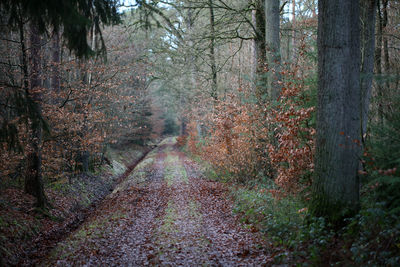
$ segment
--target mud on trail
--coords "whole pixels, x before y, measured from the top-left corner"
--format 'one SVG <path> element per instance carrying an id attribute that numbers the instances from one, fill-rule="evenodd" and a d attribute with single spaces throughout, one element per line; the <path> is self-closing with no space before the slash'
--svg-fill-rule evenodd
<path id="1" fill-rule="evenodd" d="M 232 213 L 232 204 L 227 196 L 227 190 L 224 184 L 203 179 L 200 167 L 177 149 L 173 138 L 168 138 L 156 149 L 150 153 L 146 157 L 120 185 L 108 196 L 88 220 L 77 230 L 57 246 L 40 265 L 50 266 L 91 265 L 95 266 L 102 265 L 147 266 L 161 265 L 170 266 L 257 266 L 268 265 L 269 257 L 260 245 L 262 241 L 257 234 L 241 226 L 237 219 Z"/>

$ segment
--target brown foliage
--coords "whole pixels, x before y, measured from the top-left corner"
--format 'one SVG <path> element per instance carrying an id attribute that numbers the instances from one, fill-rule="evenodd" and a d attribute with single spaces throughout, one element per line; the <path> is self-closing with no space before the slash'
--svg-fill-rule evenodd
<path id="1" fill-rule="evenodd" d="M 177 139 L 177 143 L 178 147 L 184 147 L 186 145 L 188 136 L 186 135 L 180 135 Z"/>
<path id="2" fill-rule="evenodd" d="M 83 153 L 90 155 L 90 163 L 92 167 L 96 164 L 100 164 L 105 145 L 114 143 L 127 135 L 148 135 L 149 128 L 138 126 L 141 114 L 146 96 L 145 85 L 147 70 L 145 62 L 135 60 L 143 51 L 133 46 L 128 37 L 117 33 L 122 29 L 115 28 L 110 32 L 109 28 L 104 31 L 104 37 L 111 47 L 108 53 L 109 59 L 106 63 L 103 57 L 98 56 L 83 60 L 67 53 L 66 47 L 61 47 L 63 58 L 58 62 L 52 62 L 53 48 L 49 42 L 45 43 L 47 36 L 42 36 L 41 59 L 43 67 L 40 75 L 41 87 L 35 88 L 36 93 L 40 93 L 42 97 L 41 105 L 43 118 L 48 124 L 49 132 L 45 132 L 41 146 L 43 176 L 51 180 L 68 176 L 75 172 L 79 172 L 82 168 L 81 158 Z M 10 150 L 6 141 L 0 144 L 0 160 L 8 163 L 0 165 L 0 175 L 12 179 L 16 177 L 22 178 L 28 147 L 28 137 L 33 126 L 28 114 L 20 115 L 14 111 L 27 103 L 16 101 L 15 95 L 19 95 L 22 100 L 25 95 L 23 82 L 24 78 L 21 69 L 13 69 L 3 64 L 1 70 L 9 76 L 11 81 L 22 81 L 14 84 L 2 78 L 0 90 L 1 105 L 7 107 L 0 112 L 0 125 L 16 125 L 16 134 L 10 132 L 9 135 L 20 142 L 19 150 Z M 15 65 L 21 64 L 16 56 L 21 53 L 18 36 L 10 32 L 10 38 L 17 41 L 9 42 L 3 39 L 0 43 L 0 51 L 9 51 L 3 55 L 5 59 L 9 54 L 11 62 L 16 61 Z M 59 86 L 54 88 L 52 83 L 56 74 L 60 82 Z"/>
<path id="3" fill-rule="evenodd" d="M 315 129 L 309 126 L 308 122 L 314 109 L 304 107 L 305 100 L 301 95 L 304 90 L 308 90 L 298 75 L 298 67 L 290 71 L 283 71 L 282 88 L 280 97 L 276 103 L 268 102 L 262 105 L 251 102 L 251 93 L 244 93 L 240 95 L 232 94 L 228 95 L 225 100 L 221 100 L 217 102 L 213 111 L 202 118 L 203 122 L 208 130 L 209 135 L 201 140 L 197 135 L 196 122 L 200 119 L 193 120 L 189 128 L 188 147 L 191 152 L 201 155 L 204 159 L 212 163 L 215 168 L 223 172 L 229 172 L 236 181 L 244 182 L 248 180 L 258 178 L 262 175 L 266 175 L 275 179 L 276 184 L 287 192 L 296 192 L 301 189 L 299 182 L 300 178 L 313 170 L 314 135 Z"/>

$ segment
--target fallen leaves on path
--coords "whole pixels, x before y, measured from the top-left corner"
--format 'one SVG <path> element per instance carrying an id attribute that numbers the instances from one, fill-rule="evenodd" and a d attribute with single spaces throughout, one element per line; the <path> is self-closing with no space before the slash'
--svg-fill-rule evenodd
<path id="1" fill-rule="evenodd" d="M 137 179 L 140 170 L 129 175 L 130 181 L 124 181 L 125 187 L 120 187 L 112 193 L 82 226 L 64 241 L 57 246 L 43 263 L 45 265 L 117 265 L 142 266 L 151 265 L 182 266 L 205 265 L 219 266 L 268 265 L 268 255 L 261 245 L 263 241 L 258 233 L 241 225 L 232 213 L 232 204 L 227 195 L 227 189 L 225 184 L 210 181 L 203 179 L 199 166 L 177 150 L 172 139 L 168 141 L 147 157 L 154 157 L 148 164 L 140 168 L 141 179 Z M 143 170 L 147 179 L 142 179 Z"/>

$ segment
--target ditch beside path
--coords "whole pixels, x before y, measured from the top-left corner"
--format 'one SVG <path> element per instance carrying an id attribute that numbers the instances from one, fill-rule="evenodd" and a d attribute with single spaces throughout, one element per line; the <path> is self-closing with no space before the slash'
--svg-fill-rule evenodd
<path id="1" fill-rule="evenodd" d="M 103 202 L 86 223 L 57 246 L 41 264 L 50 266 L 91 265 L 156 266 L 154 265 L 173 266 L 271 266 L 271 260 L 266 251 L 262 249 L 260 236 L 249 229 L 242 227 L 232 212 L 232 204 L 229 199 L 226 186 L 222 183 L 210 181 L 202 178 L 201 168 L 178 149 L 174 138 L 167 138 L 138 165 L 133 171 Z"/>

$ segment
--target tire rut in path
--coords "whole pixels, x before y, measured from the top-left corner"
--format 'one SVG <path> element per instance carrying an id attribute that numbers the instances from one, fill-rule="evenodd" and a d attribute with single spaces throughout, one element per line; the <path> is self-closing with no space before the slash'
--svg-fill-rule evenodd
<path id="1" fill-rule="evenodd" d="M 152 263 L 158 265 L 185 265 L 183 266 L 203 265 L 208 263 L 207 257 L 204 257 L 208 243 L 202 234 L 202 218 L 199 212 L 198 202 L 193 197 L 193 191 L 187 175 L 186 170 L 177 152 L 172 150 L 164 160 L 164 179 L 166 180 L 168 193 L 170 197 L 168 201 L 168 206 L 163 217 L 160 220 L 159 227 L 156 231 L 156 244 L 158 247 L 158 254 Z"/>
<path id="2" fill-rule="evenodd" d="M 169 199 L 167 209 L 157 231 L 158 258 L 153 259 L 152 263 L 156 265 L 187 266 L 261 266 L 270 264 L 268 253 L 260 246 L 263 242 L 259 235 L 241 226 L 237 217 L 232 214 L 232 204 L 228 195 L 228 190 L 225 184 L 202 179 L 202 175 L 200 167 L 183 153 L 173 147 L 164 159 L 164 178 L 167 182 Z"/>
<path id="3" fill-rule="evenodd" d="M 147 157 L 102 203 L 84 224 L 58 245 L 40 265 L 49 266 L 136 266 L 149 265 L 149 257 L 154 249 L 152 242 L 155 223 L 164 212 L 168 197 L 165 190 L 166 186 L 163 179 L 163 168 L 158 167 L 162 161 L 162 152 L 165 147 L 161 147 L 150 153 Z M 145 179 L 138 179 L 140 177 Z"/>

